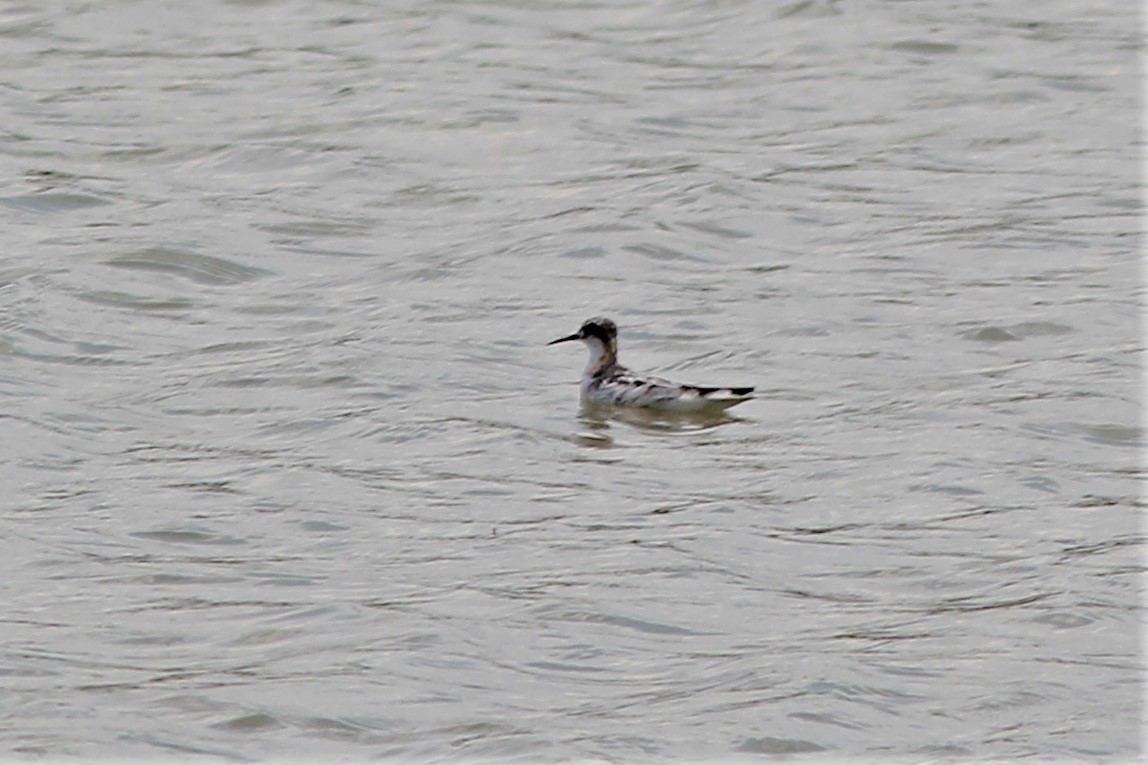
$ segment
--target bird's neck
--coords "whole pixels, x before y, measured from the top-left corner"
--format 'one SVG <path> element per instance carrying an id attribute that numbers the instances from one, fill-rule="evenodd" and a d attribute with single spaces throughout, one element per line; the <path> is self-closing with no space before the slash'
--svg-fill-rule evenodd
<path id="1" fill-rule="evenodd" d="M 590 338 L 586 342 L 589 352 L 588 363 L 584 371 L 584 376 L 595 376 L 604 372 L 617 364 L 617 351 L 614 343 L 604 343 L 596 338 Z"/>

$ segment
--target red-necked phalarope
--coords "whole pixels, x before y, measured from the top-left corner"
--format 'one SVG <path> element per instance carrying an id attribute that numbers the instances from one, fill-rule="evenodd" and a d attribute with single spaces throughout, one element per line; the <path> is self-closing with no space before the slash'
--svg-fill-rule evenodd
<path id="1" fill-rule="evenodd" d="M 617 327 L 609 318 L 597 317 L 585 321 L 577 333 L 551 341 L 548 345 L 577 340 L 581 341 L 589 348 L 590 356 L 580 382 L 580 394 L 583 401 L 640 406 L 680 412 L 698 412 L 723 410 L 752 398 L 753 387 L 702 387 L 680 384 L 656 377 L 637 375 L 619 364 L 617 357 Z"/>

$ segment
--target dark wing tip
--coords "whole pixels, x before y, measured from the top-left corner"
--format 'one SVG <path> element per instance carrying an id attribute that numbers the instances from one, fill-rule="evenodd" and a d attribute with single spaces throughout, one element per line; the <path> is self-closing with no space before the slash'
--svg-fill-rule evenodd
<path id="1" fill-rule="evenodd" d="M 754 387 L 738 387 L 736 388 L 724 387 L 683 386 L 696 391 L 698 395 L 704 398 L 712 395 L 716 393 L 728 392 L 736 396 L 744 396 L 748 395 L 754 391 Z"/>

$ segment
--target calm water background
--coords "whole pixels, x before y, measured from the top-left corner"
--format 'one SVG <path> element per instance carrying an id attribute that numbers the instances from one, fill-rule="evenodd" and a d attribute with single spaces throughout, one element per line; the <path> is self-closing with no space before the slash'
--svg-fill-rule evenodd
<path id="1" fill-rule="evenodd" d="M 880 1 L 154 2 L 7 4 L 0 12 L 0 214 L 4 244 L 0 272 L 0 597 L 0 752 L 4 757 L 560 761 L 754 760 L 788 754 L 909 760 L 1134 758 L 1140 750 L 1144 431 L 1139 400 L 1141 277 L 1137 3 Z M 575 386 L 585 353 L 575 346 L 541 347 L 597 313 L 621 324 L 624 361 L 693 383 L 757 384 L 764 394 L 726 422 L 644 422 L 580 414 Z"/>

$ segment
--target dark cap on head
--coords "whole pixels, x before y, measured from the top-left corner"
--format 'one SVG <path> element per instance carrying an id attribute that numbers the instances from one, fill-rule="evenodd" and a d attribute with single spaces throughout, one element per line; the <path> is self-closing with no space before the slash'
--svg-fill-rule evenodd
<path id="1" fill-rule="evenodd" d="M 604 317 L 595 317 L 584 322 L 579 332 L 583 336 L 592 336 L 597 337 L 604 342 L 608 343 L 617 337 L 617 327 L 613 321 Z"/>
<path id="2" fill-rule="evenodd" d="M 598 339 L 607 347 L 612 347 L 617 335 L 617 327 L 613 321 L 604 317 L 595 317 L 584 322 L 577 333 L 550 342 L 549 345 L 575 340 L 581 340 L 591 337 Z"/>

